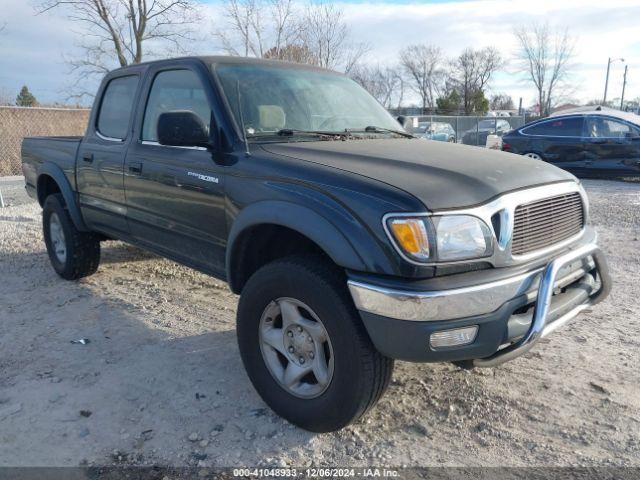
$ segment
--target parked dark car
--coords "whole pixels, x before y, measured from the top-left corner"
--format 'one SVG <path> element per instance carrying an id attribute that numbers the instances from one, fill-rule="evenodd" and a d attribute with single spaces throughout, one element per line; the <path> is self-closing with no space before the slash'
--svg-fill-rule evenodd
<path id="1" fill-rule="evenodd" d="M 449 123 L 443 122 L 420 122 L 418 128 L 414 129 L 413 133 L 420 138 L 431 140 L 447 142 L 453 143 L 456 142 L 456 133 L 453 127 Z"/>
<path id="2" fill-rule="evenodd" d="M 52 268 L 64 279 L 76 280 L 98 271 L 102 241 L 120 239 L 227 281 L 232 291 L 240 295 L 237 316 L 237 337 L 240 356 L 255 388 L 270 407 L 295 424 L 317 432 L 337 430 L 359 418 L 375 404 L 390 384 L 395 359 L 420 362 L 457 362 L 466 367 L 493 367 L 528 352 L 539 340 L 606 296 L 611 286 L 605 259 L 588 220 L 588 198 L 576 177 L 550 165 L 498 151 L 420 140 L 407 133 L 370 94 L 348 77 L 315 67 L 272 61 L 223 57 L 196 57 L 133 65 L 108 73 L 99 89 L 84 137 L 25 138 L 21 149 L 27 191 L 43 207 L 43 235 Z"/>
<path id="3" fill-rule="evenodd" d="M 480 120 L 476 126 L 466 131 L 462 137 L 462 143 L 468 145 L 486 146 L 487 136 L 492 135 L 502 136 L 511 130 L 511 126 L 509 122 L 501 118 L 490 118 L 486 119 Z"/>
<path id="4" fill-rule="evenodd" d="M 640 116 L 630 113 L 611 110 L 593 110 L 554 116 L 530 123 L 503 136 L 502 150 L 523 155 L 531 158 L 548 162 L 579 175 L 640 175 Z"/>

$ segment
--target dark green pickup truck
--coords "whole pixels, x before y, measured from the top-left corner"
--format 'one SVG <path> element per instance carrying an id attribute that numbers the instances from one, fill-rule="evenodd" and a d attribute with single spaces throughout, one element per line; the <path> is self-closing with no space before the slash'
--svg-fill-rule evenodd
<path id="1" fill-rule="evenodd" d="M 23 168 L 28 192 L 42 204 L 44 237 L 51 263 L 61 277 L 72 280 L 95 273 L 99 265 L 101 240 L 120 239 L 227 281 L 240 298 L 237 317 L 238 340 L 243 363 L 253 384 L 267 404 L 289 421 L 312 431 L 338 430 L 364 414 L 382 396 L 391 378 L 394 359 L 421 362 L 451 361 L 465 367 L 494 366 L 525 353 L 540 339 L 607 295 L 610 285 L 606 263 L 588 223 L 588 199 L 575 177 L 550 165 L 503 152 L 415 139 L 364 90 L 346 77 L 322 69 L 278 62 L 219 57 L 168 59 L 109 72 L 100 87 L 84 138 L 25 138 L 23 145 Z"/>

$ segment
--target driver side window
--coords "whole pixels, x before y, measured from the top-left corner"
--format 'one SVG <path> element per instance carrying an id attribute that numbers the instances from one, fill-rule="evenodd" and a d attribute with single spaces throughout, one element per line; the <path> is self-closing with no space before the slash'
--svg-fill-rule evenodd
<path id="1" fill-rule="evenodd" d="M 209 132 L 211 117 L 211 108 L 206 97 L 205 91 L 199 79 L 195 73 L 189 70 L 171 70 L 158 73 L 153 82 L 145 110 L 142 132 L 142 141 L 158 142 L 158 134 L 157 129 L 158 119 L 162 113 L 173 111 L 189 111 L 198 115 Z"/>

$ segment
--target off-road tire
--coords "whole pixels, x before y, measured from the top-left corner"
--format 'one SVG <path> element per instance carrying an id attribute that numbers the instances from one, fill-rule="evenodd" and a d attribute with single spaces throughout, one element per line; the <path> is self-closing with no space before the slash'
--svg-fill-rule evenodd
<path id="1" fill-rule="evenodd" d="M 295 425 L 313 432 L 326 432 L 338 430 L 357 420 L 376 404 L 389 385 L 394 365 L 393 360 L 382 355 L 375 348 L 370 339 L 348 292 L 344 273 L 323 257 L 300 255 L 277 260 L 264 266 L 251 276 L 242 292 L 237 313 L 237 332 L 239 348 L 244 365 L 250 379 L 260 396 L 275 412 Z M 275 300 L 284 297 L 297 300 L 309 306 L 323 323 L 332 345 L 334 363 L 333 376 L 325 391 L 315 398 L 300 398 L 290 393 L 278 383 L 267 367 L 261 349 L 259 329 L 262 315 L 268 305 Z"/>
<path id="2" fill-rule="evenodd" d="M 78 231 L 73 223 L 61 194 L 52 194 L 46 198 L 43 207 L 43 229 L 44 239 L 51 264 L 58 275 L 67 280 L 74 280 L 94 274 L 98 268 L 100 260 L 100 244 L 99 237 L 96 233 Z M 54 251 L 51 233 L 51 217 L 55 212 L 64 236 L 64 242 L 66 249 L 66 257 L 64 261 L 60 260 Z"/>

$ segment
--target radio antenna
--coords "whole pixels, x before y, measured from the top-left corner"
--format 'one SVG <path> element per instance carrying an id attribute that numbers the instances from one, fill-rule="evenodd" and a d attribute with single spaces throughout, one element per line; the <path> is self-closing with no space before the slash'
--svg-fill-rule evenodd
<path id="1" fill-rule="evenodd" d="M 243 115 L 241 97 L 239 79 L 237 79 L 236 83 L 237 97 L 239 116 L 243 136 L 243 140 L 245 145 L 245 153 L 248 157 L 251 155 L 249 147 L 249 144 L 246 133 L 246 129 Z"/>

